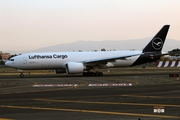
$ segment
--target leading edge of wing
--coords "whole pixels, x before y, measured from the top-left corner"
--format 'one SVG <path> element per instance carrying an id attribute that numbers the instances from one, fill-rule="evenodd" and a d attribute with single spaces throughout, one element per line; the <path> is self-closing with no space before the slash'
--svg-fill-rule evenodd
<path id="1" fill-rule="evenodd" d="M 108 58 L 104 58 L 100 59 L 88 60 L 82 62 L 85 64 L 89 64 L 87 63 L 91 64 L 95 63 L 93 64 L 98 63 L 104 63 L 104 64 L 108 62 L 113 62 L 118 59 L 120 59 L 125 60 L 126 58 L 135 56 L 145 54 L 143 53 L 138 53 L 140 54 L 125 55 L 116 57 Z"/>

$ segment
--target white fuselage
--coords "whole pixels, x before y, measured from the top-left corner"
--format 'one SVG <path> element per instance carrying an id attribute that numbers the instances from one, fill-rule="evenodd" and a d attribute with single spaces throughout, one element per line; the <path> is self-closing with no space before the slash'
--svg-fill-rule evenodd
<path id="1" fill-rule="evenodd" d="M 87 61 L 111 58 L 121 56 L 136 54 L 140 54 L 143 52 L 141 51 L 99 51 L 95 52 L 53 52 L 35 53 L 30 53 L 19 55 L 14 57 L 8 61 L 6 63 L 7 66 L 10 66 L 17 69 L 28 70 L 35 70 L 54 69 L 58 69 L 65 68 L 65 64 L 69 62 L 78 62 L 82 63 L 85 61 Z M 125 59 L 118 59 L 114 61 L 110 62 L 106 62 L 108 63 L 103 66 L 106 67 L 126 67 L 130 66 L 138 59 L 139 55 L 131 57 L 129 57 Z"/>

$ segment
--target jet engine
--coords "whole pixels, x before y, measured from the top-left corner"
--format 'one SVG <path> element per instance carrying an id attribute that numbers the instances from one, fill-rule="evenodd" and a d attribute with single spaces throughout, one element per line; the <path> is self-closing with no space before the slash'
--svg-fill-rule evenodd
<path id="1" fill-rule="evenodd" d="M 70 62 L 66 63 L 66 73 L 69 74 L 73 74 L 82 73 L 84 71 L 85 67 L 82 63 L 73 62 Z"/>

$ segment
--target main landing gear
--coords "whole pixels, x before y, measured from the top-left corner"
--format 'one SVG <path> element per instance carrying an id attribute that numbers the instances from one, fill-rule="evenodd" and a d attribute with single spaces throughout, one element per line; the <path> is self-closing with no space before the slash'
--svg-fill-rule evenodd
<path id="1" fill-rule="evenodd" d="M 101 72 L 83 72 L 83 76 L 103 76 L 103 73 Z"/>

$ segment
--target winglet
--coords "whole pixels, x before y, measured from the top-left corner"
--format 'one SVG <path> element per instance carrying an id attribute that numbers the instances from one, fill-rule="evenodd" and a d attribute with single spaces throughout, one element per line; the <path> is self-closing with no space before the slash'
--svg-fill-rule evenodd
<path id="1" fill-rule="evenodd" d="M 148 52 L 161 52 L 162 49 L 167 35 L 170 25 L 164 25 L 161 29 L 153 38 L 147 45 L 143 50 L 143 53 Z"/>

